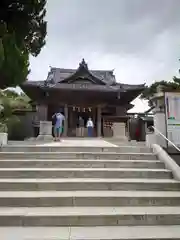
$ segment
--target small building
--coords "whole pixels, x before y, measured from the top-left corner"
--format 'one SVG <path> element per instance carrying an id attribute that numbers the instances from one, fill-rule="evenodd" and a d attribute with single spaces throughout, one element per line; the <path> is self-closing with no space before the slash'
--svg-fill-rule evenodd
<path id="1" fill-rule="evenodd" d="M 153 126 L 153 120 L 154 122 L 153 115 L 154 114 L 149 113 L 149 110 L 143 113 L 128 113 L 129 120 L 128 124 L 129 128 L 129 138 L 132 140 L 136 140 L 137 138 L 136 134 L 136 130 L 139 129 L 139 141 L 145 141 L 146 139 L 146 134 L 150 126 Z"/>
<path id="2" fill-rule="evenodd" d="M 112 131 L 106 131 L 106 128 L 112 128 L 114 122 L 127 122 L 126 112 L 132 107 L 131 101 L 135 99 L 144 89 L 144 84 L 134 85 L 125 84 L 117 82 L 113 70 L 89 70 L 87 64 L 83 59 L 78 68 L 76 69 L 51 68 L 45 81 L 26 81 L 21 87 L 24 92 L 36 103 L 38 116 L 41 121 L 45 120 L 52 121 L 52 116 L 56 111 L 60 111 L 65 115 L 64 136 L 76 136 L 78 124 L 78 120 L 81 115 L 85 123 L 90 116 L 95 124 L 94 132 L 94 136 L 103 136 L 108 137 L 112 135 Z"/>

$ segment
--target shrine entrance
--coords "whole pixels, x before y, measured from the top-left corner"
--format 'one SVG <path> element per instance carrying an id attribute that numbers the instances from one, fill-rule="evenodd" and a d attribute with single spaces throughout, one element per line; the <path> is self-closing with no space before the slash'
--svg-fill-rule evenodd
<path id="1" fill-rule="evenodd" d="M 67 137 L 88 137 L 86 125 L 89 117 L 92 119 L 94 126 L 93 133 L 93 137 L 98 137 L 102 136 L 102 128 L 103 124 L 102 123 L 101 110 L 101 106 L 92 106 L 84 107 L 76 105 L 74 106 L 66 104 L 62 105 L 48 105 L 48 116 L 47 121 L 52 121 L 52 125 L 54 125 L 54 121 L 52 118 L 52 116 L 55 112 L 60 111 L 65 116 L 64 127 L 64 131 L 63 135 Z M 82 130 L 83 134 L 79 134 L 80 130 Z M 81 122 L 80 124 L 80 120 L 81 118 Z"/>
<path id="2" fill-rule="evenodd" d="M 93 136 L 96 137 L 97 135 L 97 109 L 94 107 L 87 107 L 73 106 L 69 106 L 68 109 L 68 136 L 73 137 L 77 137 L 79 136 L 78 132 L 80 127 L 84 128 L 83 131 L 83 136 L 80 137 L 87 137 L 87 130 L 86 125 L 89 117 L 91 117 L 92 120 L 94 124 L 94 129 Z M 82 119 L 80 124 L 80 118 Z"/>

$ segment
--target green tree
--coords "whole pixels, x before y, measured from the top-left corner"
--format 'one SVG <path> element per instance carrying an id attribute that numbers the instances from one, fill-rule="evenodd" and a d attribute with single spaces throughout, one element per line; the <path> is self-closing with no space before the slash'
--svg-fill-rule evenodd
<path id="1" fill-rule="evenodd" d="M 29 102 L 30 100 L 27 95 L 23 93 L 19 94 L 16 92 L 12 90 L 6 89 L 8 90 L 0 90 L 0 132 L 3 131 L 12 129 L 16 124 L 20 124 L 20 119 L 16 116 L 13 114 L 14 110 L 18 110 L 31 109 L 31 105 Z"/>
<path id="2" fill-rule="evenodd" d="M 180 78 L 174 77 L 173 77 L 172 81 L 163 81 L 165 80 L 155 82 L 149 86 L 146 86 L 144 90 L 141 95 L 141 98 L 145 99 L 150 100 L 152 96 L 156 93 L 157 93 L 157 90 L 158 86 L 161 86 L 163 91 L 180 91 Z"/>
<path id="3" fill-rule="evenodd" d="M 45 44 L 46 30 L 46 22 L 44 19 L 46 12 L 45 6 L 46 4 L 46 0 L 5 0 L 1 0 L 0 3 L 0 88 L 5 88 L 11 86 L 13 87 L 18 85 L 25 81 L 29 72 L 29 54 L 36 56 L 39 54 L 42 48 Z"/>

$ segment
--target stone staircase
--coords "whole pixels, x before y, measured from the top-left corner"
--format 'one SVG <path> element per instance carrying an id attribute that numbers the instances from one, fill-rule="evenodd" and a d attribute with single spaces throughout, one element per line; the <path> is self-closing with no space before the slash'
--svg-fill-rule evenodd
<path id="1" fill-rule="evenodd" d="M 26 146 L 10 146 L 4 147 L 0 153 L 0 235 L 2 240 L 20 240 L 24 239 L 33 240 L 61 240 L 73 239 L 76 240 L 99 240 L 140 239 L 180 239 L 180 182 L 174 180 L 171 171 L 165 168 L 164 163 L 159 161 L 156 156 L 148 148 L 138 145 L 132 146 L 106 147 L 70 147 Z"/>

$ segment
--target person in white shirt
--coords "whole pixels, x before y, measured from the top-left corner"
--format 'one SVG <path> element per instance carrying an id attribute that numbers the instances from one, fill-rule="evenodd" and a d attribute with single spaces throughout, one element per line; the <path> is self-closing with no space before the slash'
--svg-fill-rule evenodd
<path id="1" fill-rule="evenodd" d="M 89 118 L 87 122 L 86 126 L 88 130 L 88 137 L 92 137 L 93 136 L 93 132 L 94 124 L 91 118 Z"/>

